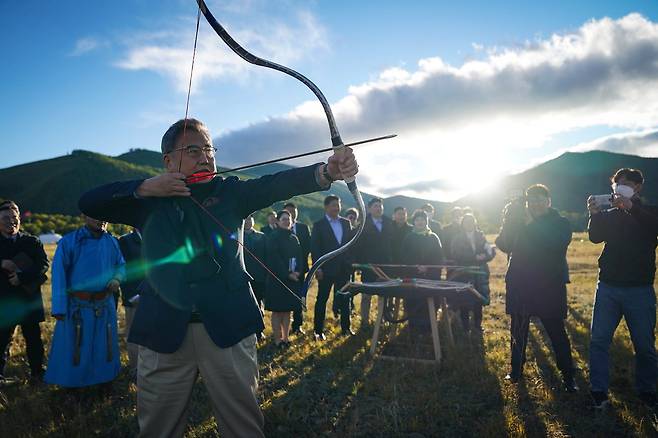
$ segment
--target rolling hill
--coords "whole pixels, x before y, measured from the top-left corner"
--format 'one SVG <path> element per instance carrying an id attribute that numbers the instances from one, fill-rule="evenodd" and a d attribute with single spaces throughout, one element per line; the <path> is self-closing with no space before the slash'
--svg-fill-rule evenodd
<path id="1" fill-rule="evenodd" d="M 488 222 L 498 222 L 501 210 L 509 198 L 519 193 L 532 184 L 539 183 L 547 185 L 551 191 L 553 206 L 561 211 L 583 214 L 586 212 L 586 199 L 591 194 L 603 194 L 610 193 L 610 176 L 621 167 L 639 168 L 645 176 L 645 186 L 642 192 L 644 198 L 651 203 L 658 203 L 658 158 L 649 158 L 603 151 L 590 151 L 581 153 L 565 153 L 556 158 L 520 173 L 503 178 L 496 186 L 495 190 L 491 190 L 466 196 L 457 201 L 456 205 L 470 205 L 480 212 Z"/>
<path id="2" fill-rule="evenodd" d="M 142 149 L 133 149 L 128 152 L 115 157 L 77 149 L 68 155 L 19 165 L 0 170 L 0 198 L 15 200 L 24 211 L 29 210 L 36 213 L 75 215 L 79 214 L 77 202 L 81 194 L 93 187 L 113 181 L 146 178 L 156 175 L 162 171 L 162 158 L 159 152 Z M 323 213 L 323 198 L 332 192 L 342 198 L 345 209 L 355 205 L 351 195 L 344 183 L 335 183 L 329 191 L 310 194 L 293 198 L 300 208 L 300 220 L 310 223 L 319 219 Z M 240 172 L 231 173 L 243 178 L 252 178 L 292 168 L 287 164 L 276 163 Z M 421 205 L 428 201 L 408 198 L 405 202 L 415 205 Z M 260 212 L 256 217 L 257 222 L 264 223 L 264 212 Z M 271 208 L 277 210 L 282 208 L 283 202 L 275 203 Z M 389 211 L 398 204 L 385 201 Z M 373 195 L 362 193 L 366 203 Z"/>
<path id="3" fill-rule="evenodd" d="M 152 167 L 135 164 L 88 151 L 76 150 L 69 155 L 20 165 L 0 170 L 0 198 L 14 199 L 24 210 L 42 213 L 58 213 L 70 215 L 78 214 L 77 201 L 81 194 L 92 187 L 111 181 L 153 177 L 159 172 Z"/>
<path id="4" fill-rule="evenodd" d="M 23 209 L 41 213 L 78 214 L 77 201 L 82 192 L 98 185 L 113 181 L 146 178 L 156 175 L 161 171 L 162 158 L 159 152 L 142 149 L 134 149 L 116 157 L 80 150 L 73 151 L 70 155 L 29 163 L 0 170 L 0 198 L 15 199 Z M 633 167 L 643 170 L 647 183 L 643 192 L 648 201 L 658 203 L 658 158 L 649 158 L 599 151 L 581 153 L 567 153 L 520 173 L 506 177 L 496 184 L 496 189 L 470 195 L 458 200 L 455 204 L 471 206 L 478 212 L 482 222 L 489 223 L 491 232 L 499 222 L 500 211 L 513 192 L 518 193 L 531 184 L 538 183 L 546 184 L 552 191 L 554 205 L 557 209 L 579 215 L 585 215 L 585 200 L 589 194 L 609 193 L 609 177 L 619 167 Z M 343 183 L 335 183 L 329 192 L 320 192 L 292 198 L 300 207 L 300 220 L 310 224 L 323 215 L 323 199 L 329 193 L 334 193 L 342 198 L 345 209 L 354 205 L 351 195 Z M 427 202 L 431 202 L 437 210 L 437 216 L 441 219 L 453 204 L 403 196 L 392 196 L 384 200 L 386 213 L 390 215 L 395 207 L 404 206 L 410 213 Z M 242 178 L 252 178 L 292 168 L 285 164 L 278 163 L 234 173 Z M 264 223 L 264 211 L 256 215 L 257 222 Z M 278 203 L 271 207 L 276 210 L 282 208 L 283 203 Z M 372 198 L 371 194 L 363 193 L 365 202 Z"/>
<path id="5" fill-rule="evenodd" d="M 137 165 L 149 166 L 159 170 L 163 164 L 162 156 L 160 152 L 144 149 L 131 149 L 130 151 L 113 158 Z M 253 177 L 257 177 L 293 168 L 293 166 L 280 163 L 271 164 L 241 171 L 239 175 L 247 175 Z M 218 166 L 218 171 L 228 170 L 228 168 Z"/>

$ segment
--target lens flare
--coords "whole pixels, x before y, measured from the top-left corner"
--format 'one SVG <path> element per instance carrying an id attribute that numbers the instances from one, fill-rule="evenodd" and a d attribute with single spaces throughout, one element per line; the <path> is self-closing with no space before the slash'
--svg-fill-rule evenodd
<path id="1" fill-rule="evenodd" d="M 223 240 L 221 236 L 222 235 L 216 234 L 213 237 L 213 243 L 218 253 L 222 251 L 221 250 L 223 246 Z"/>
<path id="2" fill-rule="evenodd" d="M 15 326 L 15 325 L 20 323 L 27 315 L 40 307 L 39 302 L 27 302 L 21 299 L 9 298 L 0 299 L 0 329 L 4 329 Z"/>

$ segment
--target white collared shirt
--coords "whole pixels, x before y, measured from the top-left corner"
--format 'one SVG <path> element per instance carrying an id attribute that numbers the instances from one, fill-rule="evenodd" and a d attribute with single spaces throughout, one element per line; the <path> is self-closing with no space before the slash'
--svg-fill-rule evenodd
<path id="1" fill-rule="evenodd" d="M 340 217 L 333 219 L 327 215 L 325 215 L 326 219 L 328 220 L 333 232 L 336 239 L 339 244 L 342 242 L 343 232 L 342 223 L 341 225 Z"/>

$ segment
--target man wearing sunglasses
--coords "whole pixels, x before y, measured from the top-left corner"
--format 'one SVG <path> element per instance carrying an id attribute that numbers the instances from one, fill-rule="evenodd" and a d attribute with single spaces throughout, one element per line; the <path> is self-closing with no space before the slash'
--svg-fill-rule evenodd
<path id="1" fill-rule="evenodd" d="M 359 169 L 352 150 L 347 147 L 341 155 L 333 154 L 327 162 L 242 181 L 235 177 L 223 178 L 216 175 L 215 149 L 206 126 L 198 120 L 188 119 L 174 123 L 162 137 L 162 150 L 165 173 L 149 179 L 115 183 L 99 187 L 83 195 L 78 206 L 86 214 L 112 222 L 132 225 L 142 229 L 147 278 L 128 341 L 140 344 L 138 370 L 138 416 L 141 437 L 182 436 L 186 425 L 186 409 L 197 375 L 201 373 L 212 402 L 221 435 L 263 437 L 263 417 L 258 404 L 257 393 L 258 368 L 256 354 L 256 334 L 264 329 L 261 313 L 249 285 L 249 276 L 244 269 L 244 257 L 251 257 L 242 251 L 243 221 L 250 213 L 294 196 L 328 189 L 332 181 L 354 176 Z"/>

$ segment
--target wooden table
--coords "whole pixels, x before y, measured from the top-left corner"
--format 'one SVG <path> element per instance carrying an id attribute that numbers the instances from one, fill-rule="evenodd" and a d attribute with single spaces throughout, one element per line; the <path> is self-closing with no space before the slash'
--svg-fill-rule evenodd
<path id="1" fill-rule="evenodd" d="M 399 298 L 425 298 L 430 319 L 431 332 L 434 354 L 434 360 L 385 355 L 381 354 L 378 356 L 383 359 L 402 360 L 424 363 L 440 364 L 442 356 L 435 304 L 440 303 L 441 315 L 441 320 L 444 324 L 447 332 L 448 339 L 452 344 L 454 341 L 447 303 L 449 299 L 452 305 L 465 304 L 485 303 L 485 298 L 475 290 L 471 284 L 442 280 L 433 280 L 410 278 L 403 279 L 385 280 L 365 283 L 359 282 L 349 282 L 342 288 L 340 293 L 353 295 L 360 293 L 378 296 L 378 307 L 370 351 L 370 355 L 375 355 L 381 331 L 382 324 L 385 320 L 384 315 L 386 299 L 392 297 Z"/>

